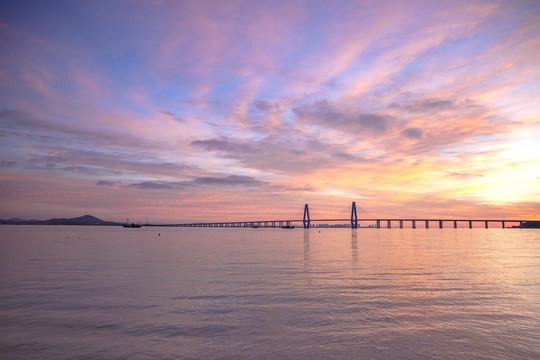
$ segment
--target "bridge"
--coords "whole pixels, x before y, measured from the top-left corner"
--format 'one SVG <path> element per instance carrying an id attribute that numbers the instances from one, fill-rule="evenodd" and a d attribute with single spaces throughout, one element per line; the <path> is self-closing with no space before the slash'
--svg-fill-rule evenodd
<path id="1" fill-rule="evenodd" d="M 440 219 L 426 218 L 357 218 L 356 203 L 352 201 L 351 214 L 350 218 L 310 219 L 309 205 L 305 203 L 303 219 L 260 220 L 250 221 L 214 222 L 207 222 L 158 225 L 168 227 L 207 227 L 230 228 L 292 228 L 296 225 L 299 225 L 306 229 L 311 227 L 312 223 L 320 223 L 319 227 L 330 227 L 328 223 L 350 223 L 350 228 L 357 229 L 362 223 L 369 225 L 363 227 L 382 228 L 390 228 L 394 225 L 399 228 L 403 228 L 408 224 L 413 228 L 421 227 L 426 228 L 430 228 L 430 224 L 435 224 L 435 227 L 443 228 L 445 224 L 450 223 L 454 228 L 458 228 L 458 223 L 465 223 L 467 228 L 473 228 L 473 223 L 480 223 L 484 228 L 489 228 L 489 224 L 500 224 L 502 228 L 506 228 L 508 223 L 519 225 L 514 227 L 522 227 L 529 221 L 523 220 L 495 219 L 460 219 L 438 218 Z M 328 226 L 320 226 L 324 224 Z"/>

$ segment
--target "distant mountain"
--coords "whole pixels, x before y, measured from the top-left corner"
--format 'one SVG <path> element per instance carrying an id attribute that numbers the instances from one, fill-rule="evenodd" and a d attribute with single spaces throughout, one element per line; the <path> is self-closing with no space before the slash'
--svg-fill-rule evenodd
<path id="1" fill-rule="evenodd" d="M 79 217 L 73 218 L 54 218 L 46 220 L 26 220 L 15 218 L 7 220 L 0 220 L 0 224 L 8 224 L 31 225 L 90 225 L 94 226 L 98 225 L 103 226 L 117 226 L 121 225 L 121 223 L 106 221 L 100 219 L 90 215 L 84 215 Z"/>
<path id="2" fill-rule="evenodd" d="M 42 225 L 106 225 L 111 222 L 105 221 L 90 215 L 84 215 L 84 216 L 73 218 L 55 218 L 47 220 L 42 221 Z M 117 225 L 117 222 L 112 224 Z"/>
<path id="3" fill-rule="evenodd" d="M 38 221 L 40 220 L 32 219 L 28 220 L 28 219 L 15 218 L 11 218 L 8 220 L 6 221 L 13 221 L 17 222 L 26 221 Z"/>

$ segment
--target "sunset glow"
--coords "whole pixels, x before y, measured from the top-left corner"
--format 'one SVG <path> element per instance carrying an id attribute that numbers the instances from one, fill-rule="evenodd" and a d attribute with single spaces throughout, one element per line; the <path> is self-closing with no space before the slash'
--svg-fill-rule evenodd
<path id="1" fill-rule="evenodd" d="M 352 200 L 357 202 L 359 217 L 441 217 L 529 219 L 540 215 L 540 2 L 533 0 L 455 2 L 451 1 L 330 1 L 80 1 L 6 2 L 0 5 L 0 45 L 2 53 L 0 71 L 0 219 L 70 217 L 91 214 L 103 219 L 160 222 L 222 221 L 301 218 L 304 204 L 309 203 L 313 218 L 348 216 Z"/>

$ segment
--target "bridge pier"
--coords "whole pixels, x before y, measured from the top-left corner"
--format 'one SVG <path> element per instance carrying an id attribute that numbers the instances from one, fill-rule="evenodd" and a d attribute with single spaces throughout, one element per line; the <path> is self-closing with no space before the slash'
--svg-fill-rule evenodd
<path id="1" fill-rule="evenodd" d="M 485 224 L 485 228 L 488 229 L 488 222 L 486 219 Z"/>
<path id="2" fill-rule="evenodd" d="M 442 229 L 443 227 L 443 221 L 441 220 L 439 220 L 439 228 Z"/>
<path id="3" fill-rule="evenodd" d="M 415 229 L 416 229 L 416 221 L 414 220 L 412 220 L 412 228 Z"/>
<path id="4" fill-rule="evenodd" d="M 425 228 L 428 229 L 429 227 L 429 220 L 425 220 Z"/>
<path id="5" fill-rule="evenodd" d="M 308 204 L 305 204 L 303 220 L 303 224 L 304 228 L 309 228 L 310 226 L 310 218 Z"/>
<path id="6" fill-rule="evenodd" d="M 472 229 L 473 225 L 472 227 L 472 222 L 473 221 L 469 220 L 469 228 Z"/>
<path id="7" fill-rule="evenodd" d="M 350 220 L 352 229 L 356 229 L 358 227 L 358 223 L 356 207 L 356 204 L 353 200 L 352 204 L 351 213 L 351 218 Z"/>
<path id="8" fill-rule="evenodd" d="M 454 227 L 456 230 L 457 226 L 457 222 L 458 221 L 454 220 Z"/>
<path id="9" fill-rule="evenodd" d="M 380 220 L 376 220 L 376 228 L 380 229 Z"/>
<path id="10" fill-rule="evenodd" d="M 387 228 L 391 228 L 391 220 L 387 220 Z"/>
<path id="11" fill-rule="evenodd" d="M 399 223 L 401 229 L 403 229 L 403 220 L 400 220 Z"/>

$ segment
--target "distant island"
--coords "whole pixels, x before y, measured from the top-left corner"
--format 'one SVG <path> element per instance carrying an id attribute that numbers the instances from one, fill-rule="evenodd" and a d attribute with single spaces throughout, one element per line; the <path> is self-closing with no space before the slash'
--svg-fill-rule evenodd
<path id="1" fill-rule="evenodd" d="M 74 225 L 97 226 L 120 226 L 124 224 L 116 222 L 109 221 L 105 221 L 93 216 L 89 215 L 83 215 L 83 216 L 72 218 L 54 218 L 46 220 L 28 220 L 17 218 L 10 219 L 6 220 L 0 219 L 0 224 L 25 225 Z"/>

